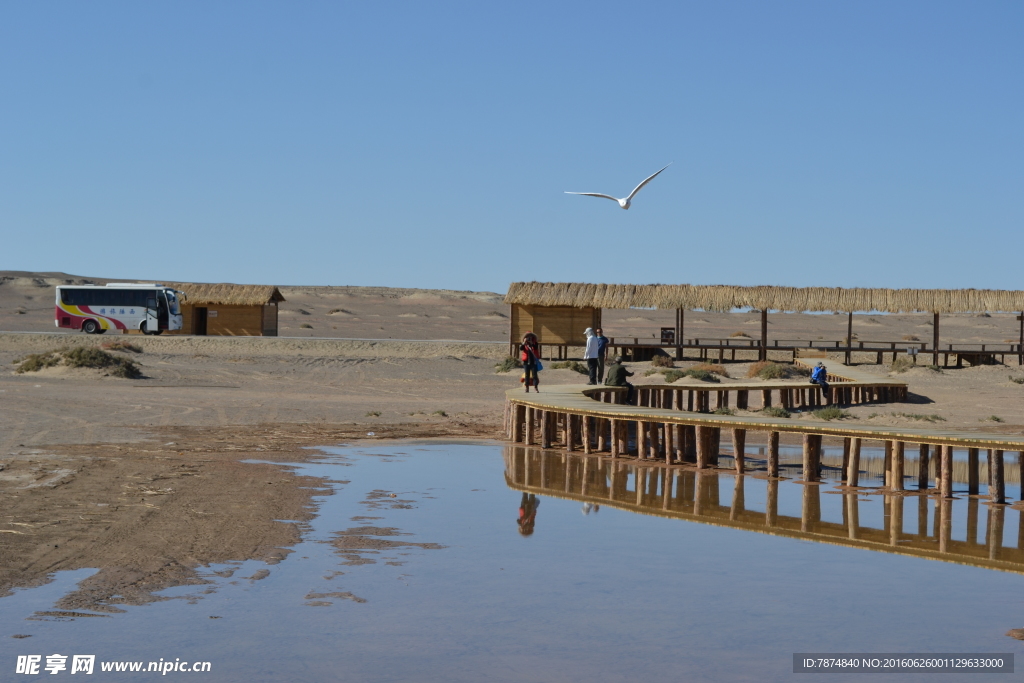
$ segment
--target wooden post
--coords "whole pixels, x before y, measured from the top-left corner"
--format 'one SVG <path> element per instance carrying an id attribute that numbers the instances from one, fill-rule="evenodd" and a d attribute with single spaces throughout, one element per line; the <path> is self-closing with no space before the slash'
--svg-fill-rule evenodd
<path id="1" fill-rule="evenodd" d="M 583 415 L 581 418 L 581 437 L 583 444 L 583 450 L 584 454 L 590 454 L 592 451 L 591 436 L 591 429 L 590 429 L 592 418 L 589 416 Z"/>
<path id="2" fill-rule="evenodd" d="M 980 473 L 979 449 L 975 448 L 968 448 L 968 493 L 972 495 L 979 494 Z"/>
<path id="3" fill-rule="evenodd" d="M 683 360 L 684 354 L 682 346 L 684 342 L 683 334 L 684 332 L 684 310 L 680 308 L 681 309 L 677 309 L 676 324 L 676 360 Z"/>
<path id="4" fill-rule="evenodd" d="M 952 487 L 953 479 L 952 472 L 953 450 L 952 446 L 943 445 L 941 453 L 941 462 L 942 476 L 941 480 L 940 493 L 943 498 L 948 499 L 952 499 Z"/>
<path id="5" fill-rule="evenodd" d="M 735 478 L 733 495 L 730 508 L 730 520 L 737 520 L 742 512 L 744 512 L 745 506 L 744 477 L 740 476 L 736 476 Z"/>
<path id="6" fill-rule="evenodd" d="M 991 497 L 992 503 L 1000 505 L 1005 504 L 1004 464 L 1003 450 L 993 450 L 993 484 L 994 490 Z"/>
<path id="7" fill-rule="evenodd" d="M 619 420 L 613 419 L 609 420 L 610 425 L 609 444 L 611 457 L 616 458 L 620 456 L 618 435 L 617 435 L 619 424 Z M 602 429 L 600 438 L 603 439 L 604 429 Z"/>
<path id="8" fill-rule="evenodd" d="M 884 443 L 884 462 L 883 469 L 884 475 L 883 477 L 885 486 L 892 486 L 891 482 L 892 476 L 892 462 L 893 442 L 887 439 Z"/>
<path id="9" fill-rule="evenodd" d="M 942 456 L 942 447 L 939 445 L 935 445 L 932 451 L 932 455 L 931 459 L 934 463 L 935 467 L 935 476 L 934 474 L 936 488 L 941 489 Z"/>
<path id="10" fill-rule="evenodd" d="M 847 437 L 843 439 L 843 456 L 842 467 L 840 477 L 840 482 L 846 482 L 848 475 L 851 444 L 851 437 Z"/>
<path id="11" fill-rule="evenodd" d="M 719 464 L 721 429 L 717 427 L 709 428 L 710 434 L 709 438 L 710 442 L 710 461 L 712 465 L 717 467 Z"/>
<path id="12" fill-rule="evenodd" d="M 778 508 L 778 488 L 779 482 L 776 480 L 769 480 L 767 487 L 766 520 L 765 520 L 766 526 L 771 527 L 775 526 L 777 522 Z"/>
<path id="13" fill-rule="evenodd" d="M 771 407 L 771 390 L 761 390 L 762 398 L 762 408 L 766 408 Z"/>
<path id="14" fill-rule="evenodd" d="M 818 481 L 818 468 L 817 455 L 816 451 L 820 449 L 821 435 L 807 434 L 803 434 L 803 480 L 809 482 Z"/>
<path id="15" fill-rule="evenodd" d="M 929 482 L 929 444 L 919 444 L 919 457 L 918 488 L 921 490 L 927 490 Z"/>
<path id="16" fill-rule="evenodd" d="M 899 441 L 894 443 L 892 466 L 891 487 L 893 491 L 904 491 L 905 449 L 905 442 Z"/>
<path id="17" fill-rule="evenodd" d="M 519 443 L 523 441 L 523 424 L 526 418 L 525 419 L 526 410 L 524 406 L 517 404 L 514 407 L 513 441 Z"/>
<path id="18" fill-rule="evenodd" d="M 767 334 L 767 309 L 763 309 L 761 312 L 761 346 L 758 360 L 763 361 L 767 360 L 767 347 L 768 343 Z"/>
<path id="19" fill-rule="evenodd" d="M 698 469 L 705 469 L 709 467 L 710 457 L 710 427 L 702 426 L 696 426 L 696 433 L 697 465 Z"/>
<path id="20" fill-rule="evenodd" d="M 939 349 L 940 338 L 939 331 L 940 326 L 939 313 L 934 311 L 933 316 L 933 365 L 938 365 Z"/>
<path id="21" fill-rule="evenodd" d="M 849 468 L 847 476 L 847 485 L 853 487 L 859 486 L 859 474 L 860 462 L 861 440 L 858 436 L 851 438 Z"/>
<path id="22" fill-rule="evenodd" d="M 646 455 L 648 441 L 647 434 L 647 423 L 640 421 L 636 421 L 636 443 L 637 457 L 640 459 L 644 459 Z"/>
<path id="23" fill-rule="evenodd" d="M 526 407 L 526 420 L 525 437 L 524 441 L 525 445 L 533 445 L 534 429 L 534 420 L 535 410 L 531 407 Z"/>
<path id="24" fill-rule="evenodd" d="M 735 466 L 736 472 L 742 474 L 745 470 L 745 442 L 746 430 L 742 429 L 731 429 L 734 452 Z"/>
<path id="25" fill-rule="evenodd" d="M 848 366 L 852 364 L 852 354 L 850 350 L 853 342 L 852 323 L 852 318 L 853 314 L 852 311 L 848 313 L 848 330 L 845 357 L 845 362 Z"/>
<path id="26" fill-rule="evenodd" d="M 773 431 L 768 433 L 768 476 L 776 479 L 779 475 L 779 432 Z"/>
<path id="27" fill-rule="evenodd" d="M 542 410 L 540 416 L 541 447 L 545 449 L 550 448 L 551 444 L 550 428 L 551 424 L 551 412 L 546 410 Z"/>

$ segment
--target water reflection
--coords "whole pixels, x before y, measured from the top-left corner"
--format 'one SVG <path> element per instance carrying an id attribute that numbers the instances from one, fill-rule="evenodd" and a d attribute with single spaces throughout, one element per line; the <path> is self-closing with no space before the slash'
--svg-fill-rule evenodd
<path id="1" fill-rule="evenodd" d="M 629 511 L 806 540 L 947 561 L 1024 574 L 1024 525 L 1021 510 L 990 504 L 972 495 L 949 501 L 933 495 L 935 490 L 898 492 L 832 487 L 828 481 L 809 485 L 723 470 L 701 470 L 685 467 L 676 467 L 507 445 L 504 450 L 506 485 L 523 493 L 523 505 L 520 510 L 520 530 L 523 534 L 524 509 L 530 515 L 530 533 L 536 516 L 536 504 L 526 507 L 527 497 L 539 495 L 575 500 L 593 508 L 603 505 Z M 1008 515 L 1017 528 L 1014 540 L 1008 544 L 1005 529 Z"/>

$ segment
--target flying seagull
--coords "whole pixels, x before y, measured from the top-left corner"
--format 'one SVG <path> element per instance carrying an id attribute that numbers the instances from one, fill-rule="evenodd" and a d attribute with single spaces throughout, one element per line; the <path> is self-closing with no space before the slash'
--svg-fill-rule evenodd
<path id="1" fill-rule="evenodd" d="M 606 198 L 617 202 L 622 209 L 627 210 L 630 208 L 632 199 L 643 187 L 669 166 L 667 166 L 648 177 L 644 180 L 625 198 L 621 199 L 608 195 L 600 193 L 576 192 L 566 192 L 564 193 L 571 194 Z"/>

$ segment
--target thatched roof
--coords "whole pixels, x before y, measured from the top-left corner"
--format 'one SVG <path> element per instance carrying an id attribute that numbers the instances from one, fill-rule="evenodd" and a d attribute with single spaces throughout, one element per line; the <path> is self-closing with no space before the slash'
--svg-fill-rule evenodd
<path id="1" fill-rule="evenodd" d="M 202 306 L 211 305 L 263 305 L 273 302 L 281 302 L 285 300 L 277 287 L 268 285 L 205 284 L 183 283 L 166 283 L 170 286 L 186 293 L 185 304 Z"/>
<path id="2" fill-rule="evenodd" d="M 645 307 L 649 308 L 721 311 L 744 308 L 805 312 L 840 312 L 873 311 L 894 313 L 911 312 L 962 313 L 993 311 L 1024 311 L 1024 290 L 1001 290 L 891 289 L 757 286 L 749 287 L 718 285 L 609 285 L 578 283 L 519 282 L 511 284 L 504 301 L 509 304 L 611 308 Z"/>

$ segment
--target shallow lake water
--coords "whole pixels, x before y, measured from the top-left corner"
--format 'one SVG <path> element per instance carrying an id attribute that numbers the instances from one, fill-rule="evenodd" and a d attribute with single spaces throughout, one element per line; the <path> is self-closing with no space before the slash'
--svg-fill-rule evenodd
<path id="1" fill-rule="evenodd" d="M 1024 645 L 1003 635 L 1008 629 L 1024 627 L 1024 560 L 1019 510 L 991 507 L 961 491 L 945 511 L 933 497 L 842 493 L 834 480 L 811 486 L 719 470 L 704 475 L 688 468 L 663 468 L 495 444 L 382 442 L 370 446 L 326 449 L 322 461 L 295 466 L 298 473 L 326 478 L 334 494 L 317 497 L 318 513 L 290 554 L 276 566 L 253 562 L 214 566 L 203 572 L 210 585 L 184 586 L 162 592 L 171 599 L 96 618 L 39 618 L 91 571 L 57 573 L 51 583 L 0 599 L 2 680 L 52 677 L 13 676 L 17 655 L 91 654 L 100 661 L 209 661 L 209 673 L 167 673 L 213 681 L 772 681 L 792 679 L 793 652 L 1022 652 Z M 160 674 L 102 673 L 98 663 L 91 680 L 140 680 Z M 874 674 L 871 681 L 922 679 L 916 674 Z M 1009 680 L 1006 674 L 974 674 L 967 681 Z M 849 674 L 804 675 L 811 680 L 848 680 Z M 1006 492 L 1019 501 L 1018 485 Z"/>

